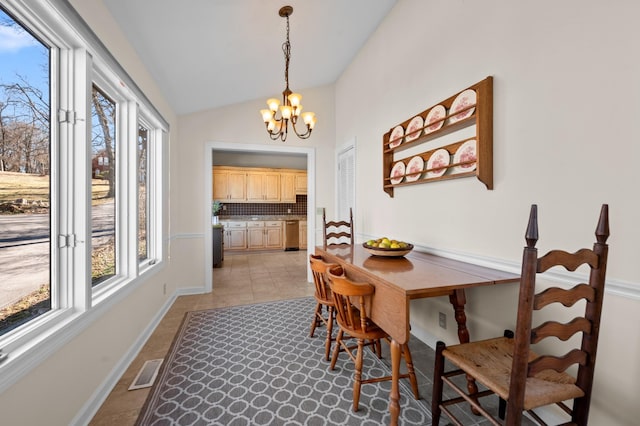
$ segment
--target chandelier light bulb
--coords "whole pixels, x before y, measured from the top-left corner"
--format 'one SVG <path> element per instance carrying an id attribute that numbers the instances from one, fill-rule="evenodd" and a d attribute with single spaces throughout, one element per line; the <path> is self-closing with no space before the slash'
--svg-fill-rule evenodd
<path id="1" fill-rule="evenodd" d="M 269 109 L 275 113 L 277 111 L 280 104 L 280 102 L 278 99 L 274 98 L 271 98 L 267 100 L 267 104 L 269 107 Z"/>
<path id="2" fill-rule="evenodd" d="M 288 97 L 289 100 L 292 107 L 294 107 L 294 108 L 300 105 L 300 102 L 303 96 L 297 93 L 291 93 Z"/>
<path id="3" fill-rule="evenodd" d="M 269 122 L 273 117 L 273 112 L 269 109 L 261 109 L 260 112 L 265 123 Z"/>

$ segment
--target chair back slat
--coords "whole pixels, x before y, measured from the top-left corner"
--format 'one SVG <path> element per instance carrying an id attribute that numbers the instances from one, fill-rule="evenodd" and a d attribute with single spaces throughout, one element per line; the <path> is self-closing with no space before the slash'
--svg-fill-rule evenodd
<path id="1" fill-rule="evenodd" d="M 563 372 L 572 365 L 577 364 L 581 365 L 586 365 L 588 357 L 586 352 L 578 349 L 573 349 L 562 357 L 552 356 L 548 356 L 540 357 L 529 363 L 528 370 L 528 377 L 534 376 L 545 370 L 554 370 L 558 372 Z"/>
<path id="2" fill-rule="evenodd" d="M 570 271 L 575 271 L 580 265 L 587 264 L 593 268 L 597 268 L 598 257 L 592 250 L 584 248 L 572 254 L 562 250 L 552 250 L 540 258 L 538 261 L 537 273 L 542 273 L 555 266 L 561 266 Z"/>
<path id="3" fill-rule="evenodd" d="M 531 336 L 531 343 L 534 344 L 548 337 L 555 337 L 563 341 L 567 340 L 575 334 L 579 332 L 587 333 L 587 334 L 591 332 L 591 323 L 585 317 L 577 317 L 567 324 L 563 324 L 555 321 L 549 321 L 545 322 L 539 326 L 532 329 Z"/>
<path id="4" fill-rule="evenodd" d="M 569 290 L 563 289 L 555 287 L 549 288 L 536 295 L 533 310 L 539 310 L 552 303 L 560 303 L 566 307 L 572 306 L 580 300 L 584 299 L 593 302 L 595 297 L 595 289 L 587 284 L 579 284 Z"/>

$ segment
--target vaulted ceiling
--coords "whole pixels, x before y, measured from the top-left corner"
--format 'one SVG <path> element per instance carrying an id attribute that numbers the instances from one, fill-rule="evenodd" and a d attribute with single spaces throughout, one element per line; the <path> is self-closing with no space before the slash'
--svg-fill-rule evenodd
<path id="1" fill-rule="evenodd" d="M 395 0 L 213 0 L 103 0 L 106 5 L 178 115 L 260 98 L 278 97 L 284 88 L 284 56 L 282 47 L 286 34 L 286 20 L 278 15 L 279 8 L 290 4 L 294 10 L 290 18 L 291 59 L 289 77 L 290 89 L 304 93 L 304 89 L 334 83 L 369 37 L 395 4 Z"/>

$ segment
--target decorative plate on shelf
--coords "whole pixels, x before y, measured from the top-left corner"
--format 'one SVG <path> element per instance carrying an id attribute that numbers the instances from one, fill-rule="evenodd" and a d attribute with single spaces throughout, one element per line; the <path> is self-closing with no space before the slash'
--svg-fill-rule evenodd
<path id="1" fill-rule="evenodd" d="M 456 173 L 461 173 L 475 170 L 476 167 L 477 155 L 476 151 L 477 147 L 477 143 L 475 139 L 467 141 L 460 146 L 456 151 L 454 155 L 454 163 L 467 163 L 455 166 L 454 171 Z"/>
<path id="2" fill-rule="evenodd" d="M 400 161 L 393 166 L 393 167 L 390 174 L 390 180 L 391 184 L 397 184 L 401 183 L 404 178 L 405 170 L 405 166 L 404 162 Z"/>
<path id="3" fill-rule="evenodd" d="M 421 135 L 421 131 L 424 124 L 424 119 L 420 116 L 415 116 L 409 123 L 407 127 L 406 135 L 405 139 L 407 143 L 416 139 Z"/>
<path id="4" fill-rule="evenodd" d="M 402 143 L 404 134 L 404 129 L 401 125 L 397 125 L 392 131 L 389 138 L 389 148 L 392 149 L 398 146 Z"/>
<path id="5" fill-rule="evenodd" d="M 446 108 L 442 105 L 437 105 L 431 109 L 427 115 L 425 121 L 425 134 L 428 134 L 437 130 L 441 128 L 444 124 L 444 120 L 442 120 L 446 115 Z"/>
<path id="6" fill-rule="evenodd" d="M 406 175 L 407 173 L 406 180 L 408 182 L 414 182 L 420 178 L 424 169 L 424 159 L 420 156 L 414 156 L 408 163 L 406 169 Z"/>
<path id="7" fill-rule="evenodd" d="M 472 115 L 475 109 L 476 101 L 476 92 L 471 89 L 467 89 L 459 94 L 454 100 L 451 106 L 450 113 L 451 115 L 449 119 L 450 123 L 454 123 L 461 120 L 466 118 Z M 471 106 L 474 106 L 470 108 L 457 114 L 457 112 Z"/>
<path id="8" fill-rule="evenodd" d="M 446 149 L 442 148 L 437 150 L 432 154 L 427 163 L 427 178 L 432 178 L 439 177 L 445 174 L 447 167 L 450 163 L 450 154 Z"/>
<path id="9" fill-rule="evenodd" d="M 412 244 L 407 244 L 407 246 L 402 248 L 387 248 L 371 247 L 366 244 L 368 243 L 363 243 L 363 247 L 364 247 L 366 251 L 375 256 L 392 257 L 400 257 L 405 255 L 412 251 L 414 247 Z"/>

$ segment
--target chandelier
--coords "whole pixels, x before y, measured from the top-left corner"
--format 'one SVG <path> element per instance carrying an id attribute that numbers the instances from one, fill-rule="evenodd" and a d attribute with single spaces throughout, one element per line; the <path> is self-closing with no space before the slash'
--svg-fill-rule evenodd
<path id="1" fill-rule="evenodd" d="M 285 89 L 282 93 L 282 104 L 277 98 L 271 98 L 267 100 L 268 109 L 262 109 L 260 112 L 265 123 L 269 135 L 272 140 L 280 139 L 284 142 L 288 135 L 289 122 L 291 122 L 292 129 L 299 138 L 304 139 L 309 137 L 316 123 L 315 113 L 311 112 L 302 113 L 302 106 L 300 103 L 302 96 L 297 93 L 293 93 L 289 88 L 288 73 L 291 54 L 291 47 L 289 39 L 289 17 L 293 12 L 292 6 L 283 6 L 279 11 L 279 16 L 286 18 L 286 40 L 282 46 L 285 58 Z M 296 127 L 299 117 L 301 117 L 306 127 L 301 133 Z M 275 117 L 279 109 L 280 113 L 280 118 Z"/>

